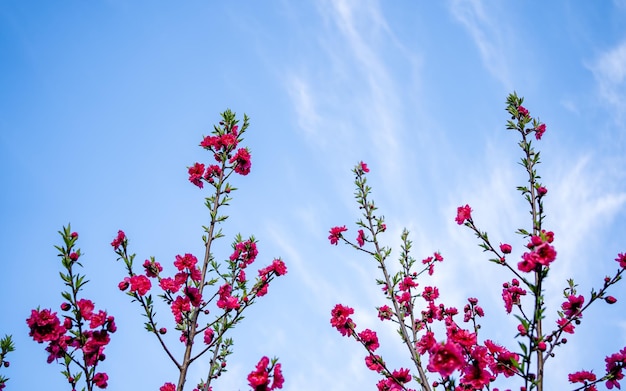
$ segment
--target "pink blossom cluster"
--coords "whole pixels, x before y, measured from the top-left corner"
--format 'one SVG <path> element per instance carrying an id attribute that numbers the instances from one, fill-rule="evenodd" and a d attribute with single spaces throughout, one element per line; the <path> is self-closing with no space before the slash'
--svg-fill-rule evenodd
<path id="1" fill-rule="evenodd" d="M 63 258 L 63 265 L 68 269 L 68 274 L 61 273 L 62 277 L 72 289 L 72 293 L 66 292 L 62 296 L 68 300 L 59 306 L 64 313 L 62 321 L 57 314 L 49 309 L 34 309 L 26 322 L 30 330 L 29 334 L 37 343 L 47 343 L 48 364 L 63 358 L 62 365 L 66 366 L 67 370 L 63 372 L 74 389 L 78 379 L 69 373 L 69 365 L 73 363 L 80 367 L 85 376 L 89 390 L 91 384 L 103 389 L 107 387 L 108 374 L 94 371 L 99 363 L 105 359 L 104 351 L 110 340 L 110 333 L 114 333 L 117 329 L 114 318 L 105 311 L 101 310 L 95 310 L 95 305 L 91 300 L 82 298 L 78 299 L 77 294 L 83 284 L 80 277 L 74 274 L 73 269 L 80 256 L 80 250 L 72 251 L 78 237 L 76 232 L 69 232 L 69 226 L 62 232 L 67 248 L 58 247 Z"/>
<path id="2" fill-rule="evenodd" d="M 281 364 L 274 362 L 270 365 L 270 359 L 264 355 L 257 364 L 256 367 L 247 377 L 249 384 L 254 391 L 271 391 L 277 389 L 282 389 L 284 382 L 284 378 L 282 372 Z M 271 385 L 270 382 L 270 377 L 271 379 Z"/>
<path id="3" fill-rule="evenodd" d="M 620 280 L 626 268 L 626 253 L 619 253 L 615 261 L 619 263 L 620 268 L 613 277 L 605 277 L 603 286 L 598 290 L 593 290 L 588 298 L 576 292 L 574 281 L 568 280 L 569 286 L 564 292 L 565 300 L 557 310 L 559 317 L 550 332 L 544 321 L 547 305 L 543 296 L 543 282 L 547 278 L 557 256 L 557 251 L 553 245 L 555 234 L 542 228 L 545 216 L 543 200 L 549 191 L 540 181 L 535 167 L 539 162 L 539 153 L 533 150 L 529 135 L 540 141 L 546 132 L 546 125 L 530 115 L 529 111 L 522 105 L 523 99 L 512 93 L 507 100 L 507 110 L 511 116 L 506 128 L 518 131 L 522 138 L 519 144 L 524 153 L 521 163 L 528 175 L 528 185 L 517 187 L 529 205 L 532 218 L 531 230 L 520 229 L 516 232 L 527 240 L 526 249 L 513 264 L 507 259 L 514 249 L 509 243 L 494 246 L 486 233 L 478 229 L 472 216 L 472 209 L 468 204 L 457 207 L 455 222 L 470 228 L 479 239 L 479 246 L 486 252 L 492 254 L 490 261 L 507 269 L 514 277 L 502 284 L 502 298 L 506 314 L 514 313 L 519 321 L 516 338 L 520 349 L 511 350 L 489 339 L 479 340 L 480 319 L 485 315 L 476 298 L 469 298 L 463 309 L 463 323 L 457 321 L 458 309 L 439 302 L 439 289 L 435 286 L 426 286 L 419 290 L 418 276 L 427 271 L 432 276 L 434 263 L 444 259 L 437 253 L 421 262 L 426 267 L 419 272 L 413 271 L 418 263 L 408 254 L 411 246 L 407 231 L 403 230 L 398 272 L 392 273 L 386 263 L 392 249 L 384 246 L 378 236 L 384 223 L 373 202 L 368 197 L 371 191 L 364 177 L 370 168 L 361 161 L 354 169 L 356 189 L 355 197 L 363 216 L 357 223 L 360 228 L 353 243 L 345 235 L 346 225 L 331 227 L 328 238 L 332 246 L 340 241 L 373 257 L 383 276 L 376 281 L 382 288 L 388 303 L 377 308 L 380 321 L 391 321 L 398 326 L 398 333 L 410 352 L 410 358 L 416 366 L 415 378 L 424 390 L 431 390 L 440 386 L 449 391 L 494 389 L 492 384 L 499 376 L 521 378 L 521 391 L 543 387 L 545 363 L 553 357 L 558 346 L 567 342 L 562 334 L 573 334 L 586 309 L 597 299 L 613 305 L 618 299 L 607 294 L 607 289 Z M 354 310 L 348 306 L 337 303 L 331 312 L 330 324 L 344 336 L 356 339 L 366 350 L 365 364 L 368 368 L 382 375 L 383 379 L 377 385 L 379 390 L 408 390 L 406 384 L 413 378 L 408 370 L 391 371 L 377 352 L 380 345 L 376 332 L 369 329 L 358 332 L 352 317 Z M 598 376 L 588 370 L 569 374 L 570 383 L 583 383 L 577 390 L 595 390 L 598 382 L 605 381 L 608 389 L 619 388 L 626 362 L 626 347 L 618 352 L 606 357 L 606 375 Z M 433 382 L 428 380 L 427 372 L 435 373 L 441 377 Z M 524 296 L 532 296 L 527 302 L 521 302 Z"/>

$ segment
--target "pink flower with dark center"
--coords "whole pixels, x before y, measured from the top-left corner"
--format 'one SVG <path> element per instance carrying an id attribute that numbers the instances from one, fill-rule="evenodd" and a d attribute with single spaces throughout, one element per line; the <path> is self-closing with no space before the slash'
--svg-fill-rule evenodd
<path id="1" fill-rule="evenodd" d="M 96 373 L 92 379 L 94 384 L 98 387 L 102 389 L 106 388 L 107 387 L 108 375 L 105 373 Z"/>
<path id="2" fill-rule="evenodd" d="M 439 297 L 439 292 L 437 287 L 432 287 L 428 286 L 424 288 L 422 295 L 422 296 L 426 301 L 431 302 L 435 300 Z"/>
<path id="3" fill-rule="evenodd" d="M 264 391 L 268 389 L 269 383 L 269 374 L 267 370 L 267 366 L 269 365 L 269 359 L 265 356 L 260 359 L 257 365 L 255 370 L 250 373 L 247 378 L 251 387 L 252 387 L 254 391 Z"/>
<path id="4" fill-rule="evenodd" d="M 382 364 L 382 359 L 380 356 L 371 354 L 370 355 L 365 357 L 365 361 L 366 365 L 370 370 L 375 371 L 380 373 L 384 368 Z"/>
<path id="5" fill-rule="evenodd" d="M 236 153 L 229 161 L 231 163 L 235 163 L 234 171 L 239 174 L 244 176 L 249 174 L 251 166 L 250 153 L 246 148 L 240 148 Z"/>
<path id="6" fill-rule="evenodd" d="M 55 312 L 51 312 L 48 308 L 43 310 L 32 310 L 31 315 L 26 321 L 30 329 L 29 336 L 33 337 L 33 340 L 39 343 L 54 341 L 59 339 L 67 330 L 61 325 L 60 321 Z"/>
<path id="7" fill-rule="evenodd" d="M 330 322 L 332 326 L 336 328 L 343 336 L 349 336 L 351 332 L 356 326 L 352 320 L 349 316 L 354 313 L 353 309 L 349 307 L 337 304 L 331 312 L 331 318 Z"/>
<path id="8" fill-rule="evenodd" d="M 534 270 L 539 263 L 538 260 L 538 256 L 535 252 L 531 252 L 529 253 L 524 253 L 522 256 L 522 261 L 518 263 L 518 269 L 523 272 L 530 272 Z"/>
<path id="9" fill-rule="evenodd" d="M 471 210 L 470 206 L 466 204 L 465 206 L 459 206 L 457 209 L 457 215 L 455 219 L 458 225 L 462 225 L 466 220 L 471 220 Z"/>
<path id="10" fill-rule="evenodd" d="M 163 269 L 159 262 L 154 261 L 153 263 L 151 260 L 146 259 L 143 264 L 145 271 L 147 277 L 156 278 Z"/>
<path id="11" fill-rule="evenodd" d="M 387 320 L 391 319 L 392 315 L 392 310 L 389 306 L 385 305 L 384 305 L 378 308 L 378 316 L 381 321 L 383 320 Z"/>
<path id="12" fill-rule="evenodd" d="M 518 106 L 517 110 L 520 115 L 520 116 L 525 117 L 529 116 L 529 111 L 524 107 L 520 105 L 521 106 Z"/>
<path id="13" fill-rule="evenodd" d="M 579 296 L 569 295 L 566 302 L 562 303 L 562 308 L 567 318 L 571 318 L 575 316 L 582 317 L 582 313 L 579 313 L 584 303 L 584 296 L 580 295 Z"/>
<path id="14" fill-rule="evenodd" d="M 339 227 L 335 227 L 331 228 L 329 237 L 327 238 L 329 239 L 331 244 L 336 245 L 338 244 L 338 241 L 341 237 L 343 232 L 347 231 L 347 228 L 345 226 Z"/>
<path id="15" fill-rule="evenodd" d="M 191 183 L 199 187 L 199 188 L 203 188 L 203 181 L 202 181 L 204 174 L 205 167 L 204 164 L 195 162 L 194 166 L 188 168 L 189 180 Z"/>
<path id="16" fill-rule="evenodd" d="M 365 330 L 359 333 L 358 334 L 358 335 L 361 340 L 361 341 L 367 349 L 373 352 L 374 351 L 379 347 L 379 342 L 377 336 L 375 332 L 369 329 L 365 329 Z"/>
<path id="17" fill-rule="evenodd" d="M 201 303 L 202 299 L 202 297 L 199 292 L 198 288 L 192 287 L 186 287 L 184 291 L 186 296 L 189 298 L 191 305 L 195 307 L 199 307 Z"/>

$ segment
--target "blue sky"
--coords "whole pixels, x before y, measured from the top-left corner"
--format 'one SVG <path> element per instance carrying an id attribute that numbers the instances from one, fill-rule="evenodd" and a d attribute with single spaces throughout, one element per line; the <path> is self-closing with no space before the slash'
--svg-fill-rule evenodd
<path id="1" fill-rule="evenodd" d="M 524 183 L 516 135 L 506 131 L 505 97 L 514 90 L 526 98 L 526 107 L 549 127 L 538 147 L 544 159 L 539 171 L 548 187 L 546 227 L 555 232 L 558 255 L 546 293 L 548 305 L 559 306 L 566 278 L 573 277 L 585 294 L 616 269 L 615 254 L 626 251 L 626 33 L 626 2 L 502 1 L 377 2 L 372 0 L 229 2 L 108 1 L 94 2 L 3 1 L 0 5 L 0 151 L 2 280 L 0 287 L 0 334 L 12 333 L 18 350 L 10 356 L 8 390 L 34 389 L 44 381 L 54 390 L 66 387 L 58 367 L 46 364 L 43 347 L 30 340 L 25 321 L 32 307 L 58 308 L 62 286 L 56 254 L 57 232 L 68 221 L 79 232 L 85 270 L 90 280 L 84 293 L 116 317 L 119 331 L 114 334 L 102 369 L 110 374 L 109 389 L 154 389 L 176 378 L 176 371 L 143 326 L 139 310 L 116 288 L 125 273 L 109 245 L 119 228 L 125 230 L 140 260 L 152 255 L 170 268 L 176 254 L 202 252 L 201 226 L 207 222 L 202 192 L 187 182 L 186 166 L 212 159 L 197 146 L 226 108 L 252 117 L 246 143 L 252 151 L 252 173 L 239 180 L 217 256 L 225 257 L 237 232 L 258 237 L 261 262 L 281 255 L 289 269 L 235 331 L 235 352 L 226 375 L 215 385 L 218 390 L 248 389 L 245 377 L 262 355 L 279 356 L 286 376 L 285 390 L 373 390 L 378 377 L 364 366 L 362 349 L 329 326 L 330 309 L 338 302 L 354 307 L 357 326 L 378 329 L 384 358 L 394 367 L 410 365 L 392 329 L 376 320 L 374 307 L 384 302 L 374 282 L 375 263 L 346 247 L 328 245 L 328 228 L 346 224 L 354 236 L 358 210 L 354 201 L 351 168 L 361 160 L 368 162 L 376 202 L 387 219 L 389 246 L 397 245 L 403 226 L 411 231 L 416 259 L 440 250 L 445 259 L 433 281 L 450 304 L 462 306 L 467 296 L 478 297 L 487 313 L 482 335 L 512 347 L 515 319 L 504 316 L 499 285 L 511 277 L 485 260 L 471 233 L 453 222 L 457 205 L 471 204 L 476 222 L 497 242 L 511 242 L 519 257 L 523 243 L 513 232 L 528 225 L 527 213 L 514 187 Z M 568 373 L 585 368 L 602 373 L 605 356 L 626 346 L 625 289 L 620 285 L 611 292 L 621 300 L 611 307 L 599 304 L 589 312 L 573 338 L 549 365 L 548 389 L 564 389 Z M 190 372 L 189 385 L 206 374 L 201 364 Z M 169 322 L 169 311 L 162 309 L 163 323 Z"/>

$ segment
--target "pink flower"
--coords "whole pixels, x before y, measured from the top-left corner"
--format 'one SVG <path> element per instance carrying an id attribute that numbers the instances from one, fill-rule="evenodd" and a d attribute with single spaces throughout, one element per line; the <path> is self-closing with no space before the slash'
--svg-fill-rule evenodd
<path id="1" fill-rule="evenodd" d="M 168 278 L 162 278 L 160 282 L 159 281 L 159 285 L 163 290 L 168 291 L 172 293 L 176 293 L 180 288 L 182 284 L 182 283 L 170 277 L 166 277 Z"/>
<path id="2" fill-rule="evenodd" d="M 200 146 L 206 149 L 214 149 L 212 150 L 217 151 L 222 148 L 221 139 L 220 137 L 216 136 L 207 136 L 201 141 Z"/>
<path id="3" fill-rule="evenodd" d="M 106 388 L 107 387 L 108 375 L 105 373 L 96 373 L 93 377 L 93 383 L 98 387 L 102 389 Z"/>
<path id="4" fill-rule="evenodd" d="M 149 291 L 151 287 L 151 283 L 149 279 L 144 275 L 135 275 L 130 278 L 130 292 L 136 292 L 139 296 L 143 296 Z"/>
<path id="5" fill-rule="evenodd" d="M 365 361 L 366 365 L 370 370 L 375 371 L 380 373 L 384 368 L 382 364 L 382 359 L 380 356 L 371 354 L 370 355 L 365 357 Z"/>
<path id="6" fill-rule="evenodd" d="M 281 390 L 284 384 L 284 377 L 282 373 L 282 367 L 280 363 L 277 363 L 274 367 L 273 374 L 273 378 L 272 385 L 269 390 L 272 390 L 277 388 Z"/>
<path id="7" fill-rule="evenodd" d="M 247 240 L 243 242 L 239 242 L 234 245 L 235 248 L 229 259 L 234 262 L 235 261 L 240 260 L 244 263 L 244 267 L 249 265 L 253 263 L 257 257 L 258 253 L 257 247 L 255 242 L 251 240 Z"/>
<path id="8" fill-rule="evenodd" d="M 536 267 L 538 263 L 538 257 L 536 253 L 532 252 L 530 253 L 524 253 L 522 256 L 522 261 L 518 263 L 518 269 L 523 272 L 529 272 L 533 271 Z"/>
<path id="9" fill-rule="evenodd" d="M 443 377 L 450 376 L 454 371 L 463 367 L 465 363 L 461 348 L 458 344 L 449 341 L 444 344 L 437 344 L 431 348 L 429 362 L 427 369 L 431 372 L 437 372 Z"/>
<path id="10" fill-rule="evenodd" d="M 111 243 L 111 244 L 114 248 L 116 251 L 118 249 L 120 245 L 122 245 L 125 240 L 126 239 L 125 234 L 122 230 L 119 230 L 117 236 Z"/>
<path id="11" fill-rule="evenodd" d="M 589 371 L 579 371 L 568 375 L 568 378 L 571 383 L 586 383 L 587 381 L 592 382 L 596 380 L 596 375 L 593 373 Z"/>
<path id="12" fill-rule="evenodd" d="M 76 304 L 78 308 L 83 319 L 87 320 L 91 319 L 94 308 L 94 304 L 91 300 L 85 299 L 79 299 Z"/>
<path id="13" fill-rule="evenodd" d="M 545 132 L 546 130 L 546 125 L 542 123 L 541 124 L 537 126 L 534 130 L 535 130 L 535 136 L 536 140 L 540 140 Z"/>
<path id="14" fill-rule="evenodd" d="M 579 296 L 569 295 L 566 302 L 562 303 L 562 308 L 567 318 L 571 318 L 575 316 L 582 317 L 582 313 L 579 313 L 584 303 L 584 296 L 580 295 Z"/>
<path id="15" fill-rule="evenodd" d="M 33 337 L 33 340 L 39 343 L 54 341 L 58 340 L 61 336 L 65 334 L 66 330 L 61 324 L 59 319 L 56 314 L 56 312 L 52 312 L 48 309 L 42 310 L 32 310 L 31 315 L 26 321 L 30 329 L 29 336 Z"/>
<path id="16" fill-rule="evenodd" d="M 244 176 L 249 174 L 251 166 L 250 155 L 249 151 L 245 148 L 240 148 L 236 153 L 229 161 L 231 163 L 235 163 L 234 171 L 239 174 Z"/>
<path id="17" fill-rule="evenodd" d="M 145 270 L 145 273 L 147 277 L 156 278 L 163 269 L 159 262 L 149 260 L 145 260 L 143 266 Z"/>
<path id="18" fill-rule="evenodd" d="M 378 316 L 381 321 L 383 320 L 387 320 L 391 319 L 392 315 L 392 310 L 389 306 L 385 305 L 384 305 L 378 308 Z"/>
<path id="19" fill-rule="evenodd" d="M 407 291 L 411 288 L 419 286 L 418 285 L 411 276 L 405 276 L 403 280 L 401 281 L 400 282 L 398 286 L 401 291 Z"/>
<path id="20" fill-rule="evenodd" d="M 176 386 L 172 383 L 168 383 L 170 382 L 166 383 L 158 389 L 160 390 L 158 391 L 176 391 Z"/>
<path id="21" fill-rule="evenodd" d="M 336 328 L 343 336 L 349 336 L 351 332 L 356 326 L 352 320 L 349 316 L 354 313 L 353 309 L 349 307 L 337 304 L 331 312 L 331 318 L 330 322 L 332 326 Z"/>
<path id="22" fill-rule="evenodd" d="M 434 333 L 431 331 L 427 331 L 420 339 L 416 344 L 416 348 L 417 350 L 420 355 L 424 355 L 426 352 L 431 350 L 436 344 L 437 343 L 434 337 Z"/>
<path id="23" fill-rule="evenodd" d="M 214 331 L 212 328 L 208 327 L 204 332 L 204 343 L 208 345 L 213 341 L 214 335 Z"/>
<path id="24" fill-rule="evenodd" d="M 422 296 L 426 301 L 431 302 L 435 300 L 439 297 L 439 292 L 437 287 L 433 287 L 427 286 L 429 287 L 425 287 Z"/>
<path id="25" fill-rule="evenodd" d="M 174 263 L 174 265 L 179 271 L 183 271 L 186 268 L 191 269 L 195 266 L 197 262 L 197 258 L 191 254 L 187 253 L 183 256 L 179 255 L 176 255 L 176 259 Z"/>
<path id="26" fill-rule="evenodd" d="M 267 369 L 268 364 L 269 366 L 269 359 L 265 356 L 260 359 L 257 365 L 255 370 L 250 373 L 247 378 L 251 387 L 256 391 L 264 391 L 268 389 L 269 383 L 269 375 Z"/>
<path id="27" fill-rule="evenodd" d="M 379 346 L 379 342 L 377 336 L 375 332 L 369 329 L 365 329 L 365 330 L 359 333 L 358 334 L 359 337 L 364 346 L 370 351 L 372 352 L 376 350 Z"/>
<path id="28" fill-rule="evenodd" d="M 171 310 L 175 318 L 176 323 L 178 324 L 182 323 L 183 316 L 183 312 L 189 312 L 191 308 L 189 298 L 187 297 L 177 296 L 175 300 L 171 303 Z"/>
<path id="29" fill-rule="evenodd" d="M 537 189 L 538 194 L 541 198 L 542 197 L 546 195 L 548 191 L 546 187 L 542 186 L 539 186 Z"/>
<path id="30" fill-rule="evenodd" d="M 104 310 L 99 310 L 98 313 L 95 313 L 91 316 L 89 328 L 94 329 L 104 325 L 107 320 L 107 314 Z"/>
<path id="31" fill-rule="evenodd" d="M 521 117 L 527 117 L 529 115 L 529 111 L 527 109 L 520 105 L 521 106 L 518 106 L 517 110 Z"/>
<path id="32" fill-rule="evenodd" d="M 365 235 L 363 230 L 359 230 L 358 233 L 358 235 L 356 239 L 359 246 L 362 247 L 364 246 L 365 240 Z"/>
<path id="33" fill-rule="evenodd" d="M 335 227 L 331 228 L 329 237 L 327 238 L 329 239 L 331 244 L 336 245 L 338 244 L 338 241 L 341 237 L 343 232 L 347 231 L 347 229 L 344 224 L 344 226 L 340 227 Z"/>
<path id="34" fill-rule="evenodd" d="M 466 220 L 470 220 L 471 218 L 471 208 L 467 204 L 464 206 L 459 206 L 457 209 L 457 215 L 455 219 L 458 225 L 462 225 Z"/>
<path id="35" fill-rule="evenodd" d="M 359 164 L 360 168 L 364 173 L 368 173 L 370 171 L 368 167 L 367 168 L 367 164 L 361 161 Z"/>
<path id="36" fill-rule="evenodd" d="M 219 298 L 216 304 L 219 308 L 227 310 L 238 309 L 240 308 L 240 304 L 237 297 L 231 296 L 232 290 L 231 285 L 227 283 L 222 286 L 218 289 Z"/>
<path id="37" fill-rule="evenodd" d="M 202 298 L 199 292 L 199 289 L 194 287 L 186 287 L 184 290 L 185 295 L 189 298 L 191 305 L 195 307 L 199 307 L 201 303 L 202 299 Z"/>
<path id="38" fill-rule="evenodd" d="M 626 268 L 626 253 L 619 253 L 617 258 L 615 260 L 620 263 L 619 264 L 621 268 Z"/>
<path id="39" fill-rule="evenodd" d="M 572 322 L 565 318 L 559 318 L 561 319 L 557 320 L 557 324 L 559 325 L 563 332 L 571 334 L 574 334 L 574 330 L 575 328 Z"/>
<path id="40" fill-rule="evenodd" d="M 205 168 L 204 164 L 195 162 L 194 166 L 188 168 L 189 177 L 189 181 L 200 188 L 203 188 L 203 181 L 202 181 L 204 174 Z"/>

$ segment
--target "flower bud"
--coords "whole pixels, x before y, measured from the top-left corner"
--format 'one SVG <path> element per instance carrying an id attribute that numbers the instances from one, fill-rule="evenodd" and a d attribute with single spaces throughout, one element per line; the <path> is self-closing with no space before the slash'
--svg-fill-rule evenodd
<path id="1" fill-rule="evenodd" d="M 607 296 L 605 299 L 605 301 L 609 304 L 613 304 L 617 302 L 617 299 L 615 297 L 611 296 Z"/>
<path id="2" fill-rule="evenodd" d="M 129 286 L 129 281 L 127 281 L 126 279 L 122 281 L 118 284 L 118 287 L 121 291 L 125 291 Z"/>
<path id="3" fill-rule="evenodd" d="M 72 252 L 69 256 L 69 258 L 73 261 L 78 261 L 76 260 L 80 257 L 79 256 L 76 252 Z"/>
<path id="4" fill-rule="evenodd" d="M 5 366 L 3 367 L 8 367 L 10 366 L 10 362 L 8 361 L 4 361 L 3 365 Z"/>
<path id="5" fill-rule="evenodd" d="M 76 232 L 72 232 L 70 236 L 73 238 L 77 238 L 78 237 L 78 233 Z"/>
<path id="6" fill-rule="evenodd" d="M 500 244 L 500 249 L 504 254 L 508 254 L 511 253 L 512 249 L 512 246 L 508 244 Z"/>
<path id="7" fill-rule="evenodd" d="M 71 307 L 71 305 L 69 303 L 65 302 L 61 304 L 61 310 L 66 311 L 68 311 Z"/>
<path id="8" fill-rule="evenodd" d="M 159 333 L 162 334 L 162 335 L 167 333 L 167 329 L 163 327 L 164 328 L 160 328 L 159 331 Z"/>

